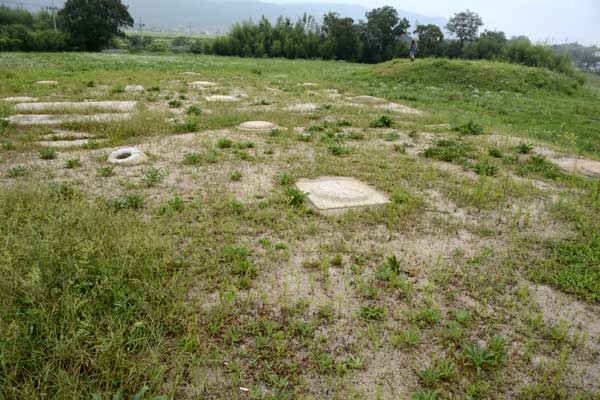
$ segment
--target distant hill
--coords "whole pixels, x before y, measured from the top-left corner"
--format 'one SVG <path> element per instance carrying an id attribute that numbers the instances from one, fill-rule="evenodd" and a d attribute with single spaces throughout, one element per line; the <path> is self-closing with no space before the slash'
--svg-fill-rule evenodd
<path id="1" fill-rule="evenodd" d="M 306 13 L 316 17 L 319 21 L 328 11 L 336 11 L 342 15 L 351 17 L 356 20 L 363 19 L 368 9 L 360 5 L 316 3 L 277 4 L 252 0 L 234 0 L 230 1 L 202 0 L 124 0 L 130 7 L 130 12 L 137 22 L 142 18 L 146 30 L 155 30 L 188 32 L 190 25 L 193 33 L 209 33 L 213 34 L 226 33 L 234 23 L 250 19 L 256 22 L 263 15 L 272 21 L 276 20 L 281 14 L 294 20 Z M 417 20 L 421 23 L 432 23 L 442 26 L 446 25 L 446 20 L 438 17 L 429 17 L 405 11 L 399 10 L 400 15 L 410 20 L 413 28 Z"/>

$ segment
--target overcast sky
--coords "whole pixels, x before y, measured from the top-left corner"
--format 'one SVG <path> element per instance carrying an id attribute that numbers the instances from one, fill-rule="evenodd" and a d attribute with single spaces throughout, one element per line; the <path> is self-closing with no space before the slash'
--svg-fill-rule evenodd
<path id="1" fill-rule="evenodd" d="M 359 4 L 369 7 L 376 7 L 384 5 L 390 5 L 396 8 L 431 16 L 447 17 L 457 12 L 468 8 L 479 13 L 483 18 L 485 25 L 484 29 L 505 31 L 509 36 L 523 34 L 528 36 L 535 41 L 564 42 L 568 41 L 578 41 L 584 44 L 595 44 L 600 45 L 600 0 L 409 0 L 395 1 L 373 0 L 262 0 L 267 2 L 288 3 L 307 2 Z"/>

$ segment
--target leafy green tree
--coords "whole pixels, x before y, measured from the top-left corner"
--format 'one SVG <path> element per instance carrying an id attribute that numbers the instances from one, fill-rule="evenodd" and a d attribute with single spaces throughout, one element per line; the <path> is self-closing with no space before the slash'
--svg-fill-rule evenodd
<path id="1" fill-rule="evenodd" d="M 450 19 L 446 27 L 447 30 L 456 36 L 462 45 L 466 42 L 478 39 L 479 29 L 483 26 L 483 22 L 481 18 L 478 14 L 467 9 L 467 10 L 456 14 Z"/>
<path id="2" fill-rule="evenodd" d="M 339 14 L 331 12 L 324 16 L 323 31 L 326 37 L 322 49 L 322 56 L 327 59 L 331 58 L 352 61 L 357 59 L 359 50 L 359 40 L 358 33 L 352 18 L 340 18 Z"/>
<path id="3" fill-rule="evenodd" d="M 385 6 L 366 13 L 367 22 L 361 24 L 360 28 L 361 32 L 361 38 L 364 44 L 364 49 L 361 61 L 374 63 L 391 59 L 397 54 L 400 38 L 407 33 L 410 26 L 409 21 L 405 18 L 400 19 L 397 10 L 390 6 Z"/>
<path id="4" fill-rule="evenodd" d="M 441 30 L 437 25 L 430 24 L 428 25 L 417 25 L 414 33 L 418 35 L 419 43 L 419 52 L 425 57 L 432 56 L 436 56 L 440 55 L 440 46 L 443 41 L 444 36 Z"/>
<path id="5" fill-rule="evenodd" d="M 491 60 L 500 59 L 503 54 L 504 47 L 508 41 L 504 32 L 498 31 L 488 31 L 486 30 L 478 39 L 465 49 L 465 57 L 473 59 L 487 59 Z"/>
<path id="6" fill-rule="evenodd" d="M 67 0 L 62 10 L 60 10 L 59 15 L 63 22 L 63 29 L 70 34 L 73 41 L 76 46 L 83 50 L 90 51 L 98 51 L 108 44 L 116 36 L 123 36 L 121 29 L 127 27 L 132 27 L 134 22 L 125 5 L 119 0 Z"/>

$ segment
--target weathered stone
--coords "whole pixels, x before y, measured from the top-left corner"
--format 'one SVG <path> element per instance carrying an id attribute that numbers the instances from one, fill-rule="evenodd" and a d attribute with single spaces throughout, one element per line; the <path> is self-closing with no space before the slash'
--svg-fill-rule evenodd
<path id="1" fill-rule="evenodd" d="M 2 101 L 7 102 L 21 103 L 24 102 L 33 102 L 38 101 L 38 98 L 29 97 L 25 96 L 20 96 L 22 97 L 11 97 L 3 98 Z"/>
<path id="2" fill-rule="evenodd" d="M 352 98 L 353 100 L 358 101 L 373 103 L 380 103 L 385 102 L 385 100 L 377 97 L 365 95 L 360 95 L 362 96 L 357 96 Z"/>
<path id="3" fill-rule="evenodd" d="M 216 83 L 212 82 L 204 81 L 197 81 L 189 83 L 189 86 L 193 88 L 197 88 L 201 89 L 203 88 L 212 87 L 216 86 Z"/>
<path id="4" fill-rule="evenodd" d="M 124 90 L 127 93 L 141 93 L 145 92 L 145 88 L 143 86 L 139 85 L 127 85 Z"/>
<path id="5" fill-rule="evenodd" d="M 209 102 L 233 102 L 238 101 L 238 99 L 232 96 L 220 95 L 214 95 L 212 96 L 207 96 L 205 99 Z"/>
<path id="6" fill-rule="evenodd" d="M 74 140 L 56 140 L 42 141 L 36 142 L 37 144 L 45 147 L 58 148 L 81 147 L 89 144 L 89 139 L 78 139 Z"/>
<path id="7" fill-rule="evenodd" d="M 317 104 L 309 103 L 306 103 L 302 104 L 297 104 L 286 107 L 284 110 L 288 111 L 301 112 L 312 112 L 317 110 L 318 109 L 318 105 Z"/>
<path id="8" fill-rule="evenodd" d="M 418 115 L 423 115 L 423 112 L 413 108 L 399 104 L 395 103 L 389 103 L 387 104 L 375 106 L 378 108 L 387 111 L 389 111 L 403 114 Z"/>
<path id="9" fill-rule="evenodd" d="M 381 205 L 389 203 L 388 197 L 368 185 L 350 177 L 321 177 L 313 180 L 301 179 L 296 183 L 297 188 L 308 194 L 308 200 L 317 210 L 325 212 L 332 211 L 342 211 L 347 209 Z"/>
<path id="10" fill-rule="evenodd" d="M 133 101 L 91 101 L 87 102 L 53 102 L 31 103 L 20 103 L 15 106 L 15 110 L 20 111 L 33 111 L 56 110 L 81 110 L 94 109 L 112 111 L 126 112 L 135 110 L 137 102 Z"/>
<path id="11" fill-rule="evenodd" d="M 58 81 L 50 80 L 41 80 L 43 81 L 39 81 L 35 82 L 35 84 L 40 85 L 54 86 L 58 85 Z"/>
<path id="12" fill-rule="evenodd" d="M 254 132 L 268 131 L 280 128 L 276 124 L 266 121 L 248 121 L 238 125 L 238 129 L 245 131 L 256 131 Z"/>
<path id="13" fill-rule="evenodd" d="M 139 149 L 132 147 L 128 148 L 123 148 L 115 151 L 110 154 L 107 161 L 112 164 L 124 166 L 133 166 L 137 165 L 142 164 L 148 161 L 148 157 L 142 152 Z"/>
<path id="14" fill-rule="evenodd" d="M 593 177 L 600 177 L 600 162 L 592 160 L 587 159 L 569 158 L 562 158 L 558 159 L 550 159 L 551 163 L 552 162 L 565 171 L 569 172 L 578 173 L 588 176 Z"/>
<path id="15" fill-rule="evenodd" d="M 129 113 L 106 113 L 102 114 L 79 115 L 67 114 L 63 115 L 59 114 L 54 115 L 44 114 L 16 115 L 11 116 L 7 119 L 9 123 L 17 125 L 55 125 L 73 122 L 84 122 L 88 121 L 95 122 L 108 122 L 125 120 L 130 118 L 133 115 Z"/>

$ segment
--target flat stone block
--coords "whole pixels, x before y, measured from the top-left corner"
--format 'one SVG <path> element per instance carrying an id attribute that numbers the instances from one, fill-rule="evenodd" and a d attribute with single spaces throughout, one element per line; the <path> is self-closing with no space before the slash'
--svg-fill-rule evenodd
<path id="1" fill-rule="evenodd" d="M 18 111 L 33 111 L 56 110 L 84 110 L 95 109 L 109 111 L 116 111 L 123 112 L 134 111 L 137 104 L 135 101 L 90 101 L 88 102 L 51 102 L 29 103 L 21 103 L 16 105 L 15 108 Z"/>
<path id="2" fill-rule="evenodd" d="M 388 197 L 367 184 L 350 177 L 321 177 L 312 180 L 306 179 L 300 179 L 296 184 L 297 188 L 302 191 L 308 193 L 308 199 L 315 208 L 320 211 L 342 211 L 347 209 L 383 205 L 389 203 Z"/>

